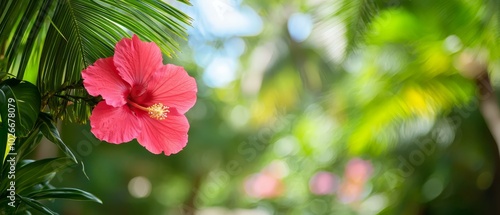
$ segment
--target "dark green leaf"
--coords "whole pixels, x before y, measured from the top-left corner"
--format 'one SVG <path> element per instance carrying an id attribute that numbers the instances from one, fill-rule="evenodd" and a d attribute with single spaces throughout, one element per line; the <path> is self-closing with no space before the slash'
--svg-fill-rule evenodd
<path id="1" fill-rule="evenodd" d="M 21 193 L 25 190 L 34 186 L 35 185 L 44 183 L 51 179 L 54 175 L 54 173 L 59 171 L 69 166 L 74 163 L 71 158 L 65 157 L 58 158 L 52 158 L 34 161 L 23 166 L 18 166 L 16 170 L 16 192 Z M 9 182 L 7 180 L 3 181 L 2 180 L 1 189 L 4 190 L 7 188 Z"/>
<path id="2" fill-rule="evenodd" d="M 52 118 L 49 114 L 45 113 L 41 112 L 43 113 L 40 113 L 39 118 L 41 121 L 41 125 L 40 129 L 44 136 L 50 141 L 54 143 L 70 158 L 76 163 L 78 163 L 78 162 L 75 156 L 71 150 L 62 140 L 56 126 L 55 126 Z"/>
<path id="3" fill-rule="evenodd" d="M 26 155 L 30 154 L 38 145 L 43 137 L 43 133 L 39 132 L 39 127 L 35 127 L 31 134 L 26 137 L 22 138 L 20 138 L 17 144 L 19 145 L 16 149 L 17 156 L 19 160 L 23 159 Z"/>
<path id="4" fill-rule="evenodd" d="M 6 95 L 7 104 L 1 104 L 0 107 L 2 109 L 7 108 L 10 106 L 14 105 L 17 110 L 15 114 L 15 128 L 16 136 L 20 137 L 24 137 L 28 135 L 33 128 L 39 115 L 41 103 L 41 98 L 38 90 L 36 86 L 28 82 L 21 81 L 14 79 L 8 79 L 0 84 L 0 90 Z M 9 102 L 9 98 L 13 98 L 16 102 L 14 103 Z"/>
<path id="5" fill-rule="evenodd" d="M 51 210 L 43 205 L 39 202 L 33 199 L 25 197 L 18 195 L 16 195 L 19 199 L 26 204 L 36 210 L 44 214 L 51 215 L 57 215 L 57 213 Z"/>
<path id="6" fill-rule="evenodd" d="M 9 132 L 9 128 L 13 127 L 12 126 L 8 126 L 7 121 L 8 123 L 8 98 L 4 91 L 8 91 L 11 92 L 7 94 L 11 95 L 12 94 L 9 86 L 5 86 L 4 88 L 0 88 L 0 114 L 2 125 L 1 123 L 0 132 L 0 154 L 2 157 L 2 162 L 0 162 L 0 167 L 2 167 L 5 153 L 6 153 L 7 147 L 8 142 L 12 142 L 12 133 L 14 132 Z M 17 107 L 14 111 L 14 112 L 18 112 Z"/>
<path id="7" fill-rule="evenodd" d="M 103 204 L 102 203 L 102 201 L 98 198 L 92 194 L 82 190 L 74 188 L 54 188 L 56 189 L 51 189 L 36 191 L 29 194 L 27 196 L 33 199 L 51 199 L 55 198 L 64 199 L 79 200 L 88 201 L 92 201 Z"/>

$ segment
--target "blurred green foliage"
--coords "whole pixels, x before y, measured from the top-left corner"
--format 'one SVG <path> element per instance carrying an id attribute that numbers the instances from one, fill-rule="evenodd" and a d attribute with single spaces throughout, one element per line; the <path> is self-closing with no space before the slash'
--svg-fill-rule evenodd
<path id="1" fill-rule="evenodd" d="M 499 161 L 495 144 L 477 109 L 479 103 L 474 82 L 461 74 L 457 65 L 463 52 L 473 50 L 483 53 L 492 77 L 493 84 L 497 83 L 499 48 L 498 42 L 500 1 L 434 0 L 407 1 L 389 0 L 323 0 L 315 1 L 297 0 L 293 1 L 227 1 L 225 6 L 230 8 L 252 8 L 262 20 L 262 28 L 257 35 L 211 35 L 203 16 L 194 19 L 193 29 L 208 28 L 191 34 L 201 36 L 180 45 L 182 52 L 168 62 L 184 66 L 198 81 L 199 91 L 197 104 L 187 115 L 191 125 L 188 146 L 178 154 L 169 157 L 152 155 L 134 142 L 120 145 L 101 143 L 92 136 L 87 126 L 63 122 L 62 137 L 76 152 L 76 156 L 85 162 L 89 180 L 77 169 L 70 169 L 55 178 L 60 185 L 80 183 L 80 187 L 93 193 L 104 201 L 103 206 L 80 202 L 51 202 L 62 214 L 195 214 L 243 214 L 244 210 L 249 214 L 499 214 L 497 203 L 500 197 L 498 173 Z M 211 86 L 206 77 L 206 67 L 197 56 L 203 51 L 196 47 L 206 46 L 207 55 L 215 55 L 230 40 L 243 37 L 244 51 L 237 59 L 236 78 L 223 86 Z M 312 32 L 304 42 L 297 42 L 291 37 L 287 21 L 295 13 L 308 14 L 313 21 Z M 193 8 L 184 10 L 198 10 L 201 1 L 193 1 Z"/>

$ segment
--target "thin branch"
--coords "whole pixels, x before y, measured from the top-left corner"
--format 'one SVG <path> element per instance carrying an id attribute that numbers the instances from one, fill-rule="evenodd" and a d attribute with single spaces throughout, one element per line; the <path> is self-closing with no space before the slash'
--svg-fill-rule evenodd
<path id="1" fill-rule="evenodd" d="M 83 88 L 83 80 L 81 79 L 76 83 L 68 85 L 64 85 L 60 88 L 55 91 L 51 92 L 50 92 L 46 94 L 42 97 L 42 104 L 45 104 L 47 104 L 46 103 L 50 97 L 55 96 L 53 95 L 59 94 L 67 90 L 75 89 L 79 89 Z M 44 105 L 42 106 L 43 107 Z"/>
<path id="2" fill-rule="evenodd" d="M 41 107 L 43 110 L 48 103 L 49 99 L 53 96 L 55 96 L 61 98 L 61 93 L 67 90 L 71 90 L 84 88 L 83 87 L 83 81 L 81 78 L 79 81 L 73 84 L 65 85 L 62 86 L 62 87 L 55 91 L 50 92 L 42 96 L 42 103 Z M 69 96 L 67 94 L 63 96 Z M 63 99 L 65 99 L 64 97 Z"/>

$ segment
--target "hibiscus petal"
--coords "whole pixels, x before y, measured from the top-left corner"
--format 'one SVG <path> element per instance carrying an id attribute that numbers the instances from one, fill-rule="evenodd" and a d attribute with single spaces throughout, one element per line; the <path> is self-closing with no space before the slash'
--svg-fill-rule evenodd
<path id="1" fill-rule="evenodd" d="M 98 59 L 94 64 L 82 71 L 82 75 L 83 81 L 84 86 L 90 95 L 95 96 L 102 95 L 108 105 L 115 107 L 120 107 L 126 103 L 125 94 L 129 87 L 129 85 L 119 76 L 117 71 L 113 63 L 113 57 Z"/>
<path id="2" fill-rule="evenodd" d="M 187 118 L 183 115 L 168 115 L 166 119 L 162 120 L 158 120 L 151 118 L 146 114 L 142 114 L 141 119 L 143 126 L 140 134 L 137 139 L 139 143 L 143 146 L 149 151 L 155 154 L 159 154 L 163 151 L 165 155 L 176 154 L 186 146 L 188 139 L 187 133 L 189 129 L 189 124 Z"/>
<path id="3" fill-rule="evenodd" d="M 132 86 L 146 83 L 156 70 L 162 66 L 162 55 L 158 46 L 152 42 L 143 42 L 135 35 L 133 35 L 132 39 L 125 38 L 117 43 L 114 56 L 114 62 L 121 77 Z"/>
<path id="4" fill-rule="evenodd" d="M 182 115 L 186 112 L 195 104 L 196 100 L 197 87 L 195 79 L 189 76 L 183 67 L 170 64 L 168 64 L 159 69 L 154 75 L 152 80 L 148 84 L 148 93 L 150 97 L 144 104 L 149 106 L 156 103 L 161 103 L 169 107 L 174 108 Z"/>
<path id="5" fill-rule="evenodd" d="M 91 131 L 98 139 L 111 143 L 118 144 L 128 142 L 137 137 L 141 129 L 141 122 L 137 116 L 133 113 L 127 105 L 119 107 L 113 107 L 106 104 L 107 103 L 103 101 L 99 102 L 92 112 L 90 119 Z"/>

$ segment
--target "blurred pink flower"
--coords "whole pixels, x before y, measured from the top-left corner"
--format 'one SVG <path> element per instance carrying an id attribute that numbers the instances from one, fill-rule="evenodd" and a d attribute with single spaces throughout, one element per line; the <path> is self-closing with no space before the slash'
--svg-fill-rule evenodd
<path id="1" fill-rule="evenodd" d="M 91 131 L 98 139 L 117 144 L 124 143 L 136 138 L 141 145 L 154 154 L 158 154 L 163 151 L 165 155 L 175 154 L 185 147 L 188 137 L 189 124 L 184 114 L 195 104 L 197 88 L 195 80 L 181 67 L 170 64 L 163 66 L 161 50 L 154 42 L 143 42 L 135 34 L 131 39 L 125 38 L 118 42 L 116 46 L 114 56 L 97 60 L 94 64 L 82 71 L 83 82 L 86 89 L 90 95 L 95 96 L 101 95 L 104 100 L 97 104 L 90 117 Z"/>
<path id="2" fill-rule="evenodd" d="M 361 198 L 361 195 L 363 191 L 364 185 L 365 184 L 360 184 L 348 182 L 347 183 L 343 183 L 340 189 L 339 188 L 339 193 L 338 198 L 339 196 L 339 201 L 343 203 L 350 203 L 355 201 Z"/>
<path id="3" fill-rule="evenodd" d="M 251 176 L 245 180 L 245 192 L 250 196 L 257 198 L 274 198 L 280 196 L 284 190 L 282 181 L 274 175 L 265 172 L 263 173 L 258 173 Z"/>
<path id="4" fill-rule="evenodd" d="M 321 172 L 317 172 L 310 180 L 309 183 L 309 187 L 311 192 L 317 195 L 326 195 L 334 193 L 337 189 L 339 180 L 337 176 L 329 172 L 323 171 L 319 171 Z"/>
<path id="5" fill-rule="evenodd" d="M 370 177 L 372 173 L 373 169 L 371 163 L 368 161 L 363 160 L 358 158 L 354 158 L 350 160 L 346 166 L 345 175 L 345 177 L 349 179 L 350 180 L 360 181 L 364 181 Z"/>
<path id="6" fill-rule="evenodd" d="M 338 192 L 339 200 L 344 203 L 350 203 L 360 199 L 366 183 L 370 177 L 372 173 L 373 169 L 372 165 L 370 161 L 366 161 L 358 158 L 353 158 L 347 163 L 344 178 L 344 180 Z"/>

